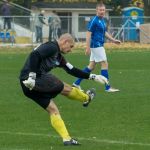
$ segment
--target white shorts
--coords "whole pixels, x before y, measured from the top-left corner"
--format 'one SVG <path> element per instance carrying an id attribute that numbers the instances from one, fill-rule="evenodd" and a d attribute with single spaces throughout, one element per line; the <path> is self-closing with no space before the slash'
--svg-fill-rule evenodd
<path id="1" fill-rule="evenodd" d="M 107 58 L 106 53 L 104 47 L 98 47 L 96 48 L 91 48 L 90 62 L 91 61 L 98 62 L 107 61 Z"/>

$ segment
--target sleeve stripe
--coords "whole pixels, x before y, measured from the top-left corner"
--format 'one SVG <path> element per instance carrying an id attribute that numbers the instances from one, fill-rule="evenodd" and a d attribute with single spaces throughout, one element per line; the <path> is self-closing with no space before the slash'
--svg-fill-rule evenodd
<path id="1" fill-rule="evenodd" d="M 97 16 L 95 16 L 92 21 L 89 27 L 89 29 L 90 31 L 93 24 L 94 20 L 95 22 L 96 17 Z"/>

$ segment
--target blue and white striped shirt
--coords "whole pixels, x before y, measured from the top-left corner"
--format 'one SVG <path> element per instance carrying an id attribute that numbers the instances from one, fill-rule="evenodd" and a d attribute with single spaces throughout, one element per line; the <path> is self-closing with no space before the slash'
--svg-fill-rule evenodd
<path id="1" fill-rule="evenodd" d="M 93 33 L 91 35 L 91 40 L 90 47 L 93 48 L 99 47 L 103 46 L 105 40 L 106 24 L 104 18 L 100 18 L 97 16 L 96 16 L 92 18 L 88 24 L 87 30 Z"/>

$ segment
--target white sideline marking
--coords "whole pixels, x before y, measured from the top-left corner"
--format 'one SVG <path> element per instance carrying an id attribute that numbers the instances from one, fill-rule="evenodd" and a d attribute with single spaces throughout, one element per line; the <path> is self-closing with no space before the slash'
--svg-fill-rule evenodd
<path id="1" fill-rule="evenodd" d="M 133 142 L 125 141 L 110 140 L 108 139 L 96 139 L 95 137 L 91 138 L 89 138 L 77 137 L 77 139 L 88 141 L 92 141 L 100 143 L 116 144 L 123 145 L 133 145 L 146 146 L 150 146 L 150 143 Z M 0 134 L 5 134 L 16 135 L 31 136 L 38 136 L 49 137 L 58 138 L 58 136 L 49 135 L 49 134 L 33 133 L 16 132 L 4 131 L 0 131 Z"/>

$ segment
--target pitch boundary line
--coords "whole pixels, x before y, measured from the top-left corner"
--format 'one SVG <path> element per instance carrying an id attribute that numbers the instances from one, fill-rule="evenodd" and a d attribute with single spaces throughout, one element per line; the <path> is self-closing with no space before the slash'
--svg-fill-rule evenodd
<path id="1" fill-rule="evenodd" d="M 96 139 L 95 137 L 91 138 L 77 137 L 77 139 L 87 141 L 91 141 L 101 143 L 113 144 L 124 145 L 131 145 L 146 146 L 150 146 L 150 143 L 135 142 L 123 141 L 116 140 L 102 139 Z M 18 132 L 4 131 L 0 131 L 0 134 L 5 134 L 16 135 L 31 136 L 39 136 L 48 137 L 59 138 L 59 136 L 50 135 L 48 134 L 36 133 L 32 133 Z"/>

